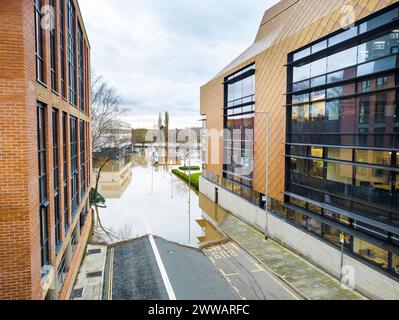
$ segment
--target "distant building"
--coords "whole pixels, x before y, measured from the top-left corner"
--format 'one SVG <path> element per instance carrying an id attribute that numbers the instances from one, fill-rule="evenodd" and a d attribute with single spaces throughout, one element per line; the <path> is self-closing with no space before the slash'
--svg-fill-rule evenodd
<path id="1" fill-rule="evenodd" d="M 95 167 L 96 165 L 103 160 L 100 159 L 107 158 L 113 160 L 117 160 L 123 168 L 128 161 L 132 153 L 132 130 L 131 125 L 122 121 L 114 120 L 104 132 L 101 138 L 102 141 L 98 144 L 101 146 L 98 150 L 93 150 L 94 163 Z"/>
<path id="2" fill-rule="evenodd" d="M 207 155 L 204 174 L 200 184 L 201 192 L 252 224 L 260 230 L 338 278 L 341 272 L 340 246 L 343 239 L 344 251 L 344 264 L 351 266 L 348 277 L 352 277 L 358 290 L 372 298 L 399 299 L 399 113 L 398 100 L 399 8 L 398 1 L 356 1 L 282 0 L 265 12 L 255 42 L 229 65 L 201 88 L 201 110 L 207 130 L 226 131 L 223 143 L 203 146 Z M 354 25 L 343 26 L 343 22 L 349 24 L 346 5 L 353 3 Z M 268 197 L 268 215 L 265 214 L 266 192 Z M 270 166 L 265 167 L 268 153 Z M 220 161 L 211 161 L 214 156 Z"/>
<path id="3" fill-rule="evenodd" d="M 91 183 L 90 81 L 90 47 L 77 0 L 2 0 L 0 6 L 0 198 L 0 299 L 69 299 L 91 229 L 92 215 L 89 205 L 89 190 Z M 44 28 L 46 22 L 43 14 L 50 14 L 49 28 Z M 47 5 L 53 6 L 54 11 L 48 9 Z"/>

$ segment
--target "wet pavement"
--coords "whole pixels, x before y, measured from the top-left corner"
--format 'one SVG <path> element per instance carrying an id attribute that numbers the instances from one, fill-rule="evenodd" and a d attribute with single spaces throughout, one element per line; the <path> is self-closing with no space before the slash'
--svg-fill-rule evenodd
<path id="1" fill-rule="evenodd" d="M 276 277 L 269 271 L 258 261 L 233 242 L 229 242 L 224 244 L 210 247 L 204 250 L 205 253 L 223 276 L 243 300 L 300 300 L 303 299 L 283 282 Z"/>
<path id="2" fill-rule="evenodd" d="M 367 299 L 356 291 L 344 289 L 338 281 L 324 272 L 277 243 L 270 239 L 266 241 L 263 234 L 262 234 L 233 215 L 226 212 L 223 221 L 220 225 L 221 230 L 262 264 L 268 270 L 285 283 L 297 293 L 309 300 L 364 300 Z"/>

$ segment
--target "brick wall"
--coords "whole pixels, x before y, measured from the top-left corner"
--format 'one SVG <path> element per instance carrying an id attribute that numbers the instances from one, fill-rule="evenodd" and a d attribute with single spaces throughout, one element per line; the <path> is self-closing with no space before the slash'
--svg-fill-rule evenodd
<path id="1" fill-rule="evenodd" d="M 62 236 L 64 242 L 57 258 L 55 252 L 54 215 L 54 190 L 52 145 L 52 108 L 58 109 L 59 147 L 59 181 L 63 181 L 62 127 L 61 116 L 63 111 L 85 121 L 90 126 L 90 49 L 77 2 L 73 1 L 77 11 L 77 20 L 81 23 L 84 35 L 85 105 L 84 113 L 57 94 L 51 90 L 50 67 L 50 45 L 49 30 L 44 31 L 44 85 L 36 81 L 34 14 L 33 0 L 2 0 L 0 14 L 0 87 L 0 289 L 0 299 L 43 299 L 46 293 L 42 289 L 41 280 L 40 231 L 38 175 L 37 130 L 37 100 L 46 105 L 46 116 L 47 180 L 49 207 L 48 213 L 49 221 L 50 260 L 56 270 L 61 257 L 66 250 L 72 230 Z M 63 189 L 60 185 L 60 210 L 61 229 L 64 230 L 63 201 Z M 86 140 L 88 144 L 86 154 L 86 162 L 91 164 L 90 131 L 87 131 Z M 59 51 L 57 49 L 57 88 L 61 89 L 60 64 Z M 58 7 L 55 10 L 57 28 L 56 35 L 56 45 L 58 49 L 60 39 L 59 34 Z M 68 146 L 67 158 L 68 170 L 68 179 L 70 183 L 70 147 Z M 76 256 L 84 249 L 86 241 L 83 236 Z M 65 60 L 67 64 L 67 35 L 65 22 Z M 86 168 L 87 175 L 86 180 L 90 180 L 91 169 Z M 47 5 L 50 0 L 44 0 L 42 5 Z M 69 122 L 68 120 L 67 136 L 69 140 Z M 65 81 L 68 86 L 67 67 Z M 86 202 L 87 196 L 80 202 Z M 75 220 L 79 219 L 79 211 Z M 59 1 L 54 1 L 58 6 Z"/>

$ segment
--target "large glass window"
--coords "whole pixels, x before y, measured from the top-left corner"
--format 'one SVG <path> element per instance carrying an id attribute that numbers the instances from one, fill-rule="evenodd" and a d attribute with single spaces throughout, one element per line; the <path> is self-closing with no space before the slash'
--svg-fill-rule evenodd
<path id="1" fill-rule="evenodd" d="M 252 186 L 253 174 L 253 167 L 254 139 L 253 135 L 254 125 L 255 84 L 254 64 L 236 74 L 228 77 L 226 85 L 227 93 L 226 100 L 228 108 L 225 113 L 225 127 L 227 133 L 224 143 L 224 174 L 237 182 L 248 186 Z"/>
<path id="2" fill-rule="evenodd" d="M 43 34 L 41 26 L 42 20 L 41 9 L 42 11 L 42 4 L 41 0 L 34 0 L 35 24 L 35 40 L 36 62 L 36 79 L 42 82 L 44 81 L 44 68 L 43 47 Z"/>
<path id="3" fill-rule="evenodd" d="M 328 156 L 327 156 L 329 159 L 347 161 L 352 161 L 353 156 L 352 155 L 353 152 L 352 149 L 334 148 L 328 148 L 327 151 Z"/>
<path id="4" fill-rule="evenodd" d="M 64 192 L 64 224 L 65 230 L 66 232 L 69 228 L 69 214 L 68 195 L 69 197 L 68 188 L 68 182 L 67 161 L 67 139 L 68 135 L 67 130 L 68 118 L 66 113 L 63 113 L 62 117 L 63 135 L 63 170 L 64 180 L 63 184 Z"/>
<path id="5" fill-rule="evenodd" d="M 360 167 L 356 166 L 355 169 L 356 180 L 355 185 L 355 195 L 360 198 L 371 202 L 385 204 L 390 203 L 391 197 L 391 172 L 386 170 L 377 169 L 365 167 Z"/>
<path id="6" fill-rule="evenodd" d="M 391 163 L 392 153 L 388 151 L 384 151 L 362 150 L 356 150 L 355 153 L 355 157 L 357 162 L 372 164 L 387 166 L 391 166 Z"/>
<path id="7" fill-rule="evenodd" d="M 61 68 L 60 72 L 61 80 L 61 93 L 64 98 L 66 98 L 66 91 L 65 76 L 66 72 L 65 57 L 65 35 L 64 31 L 65 25 L 65 0 L 59 0 L 59 29 L 60 41 L 59 45 L 60 57 L 60 64 Z"/>
<path id="8" fill-rule="evenodd" d="M 399 32 L 398 30 L 394 30 L 394 31 L 388 34 L 370 41 L 362 44 L 359 46 L 358 59 L 358 64 L 362 63 L 377 59 L 382 57 L 390 55 L 393 53 L 397 53 L 398 46 Z"/>
<path id="9" fill-rule="evenodd" d="M 42 104 L 38 103 L 37 108 L 37 130 L 38 152 L 39 174 L 39 189 L 40 211 L 40 232 L 41 254 L 41 260 L 42 266 L 49 265 L 49 249 L 48 226 L 48 209 L 47 186 L 47 178 L 46 155 L 46 132 L 45 109 Z"/>
<path id="10" fill-rule="evenodd" d="M 347 165 L 329 162 L 327 164 L 327 188 L 330 192 L 338 194 L 345 194 L 343 195 L 349 194 L 352 185 L 353 175 L 353 168 L 351 165 Z"/>
<path id="11" fill-rule="evenodd" d="M 356 238 L 355 237 L 354 242 L 354 252 L 358 254 L 364 258 L 384 269 L 388 269 L 388 251 L 382 249 L 363 240 Z"/>
<path id="12" fill-rule="evenodd" d="M 85 177 L 86 173 L 85 162 L 86 158 L 85 153 L 85 122 L 81 120 L 80 123 L 80 162 L 81 160 L 80 168 L 81 174 L 80 172 L 81 178 L 81 198 L 83 199 L 86 190 L 85 189 L 85 183 L 86 185 Z"/>
<path id="13" fill-rule="evenodd" d="M 52 116 L 53 142 L 53 165 L 54 187 L 54 225 L 55 243 L 57 247 L 61 241 L 60 215 L 59 186 L 59 172 L 58 159 L 59 161 L 58 152 L 58 110 L 53 109 Z"/>
<path id="14" fill-rule="evenodd" d="M 393 254 L 392 260 L 392 264 L 393 270 L 395 273 L 399 275 L 399 255 L 397 255 Z"/>
<path id="15" fill-rule="evenodd" d="M 76 118 L 71 117 L 70 122 L 70 137 L 71 145 L 70 143 L 71 153 L 71 182 L 72 214 L 73 218 L 77 212 L 79 206 L 78 199 L 79 190 L 78 179 L 78 172 L 79 168 L 78 166 L 77 145 L 77 134 L 78 126 Z"/>
<path id="16" fill-rule="evenodd" d="M 75 63 L 76 55 L 76 40 L 75 29 L 76 31 L 75 24 L 75 10 L 74 5 L 72 0 L 68 0 L 68 39 L 69 39 L 68 43 L 69 75 L 69 97 L 72 104 L 76 105 L 76 61 Z"/>
<path id="17" fill-rule="evenodd" d="M 332 55 L 328 57 L 327 62 L 328 66 L 326 71 L 331 72 L 353 66 L 357 64 L 357 47 L 352 47 L 354 48 L 347 49 Z"/>
<path id="18" fill-rule="evenodd" d="M 79 24 L 78 27 L 78 73 L 79 93 L 79 106 L 81 111 L 84 111 L 85 106 L 84 105 L 84 75 L 83 70 L 84 66 L 83 63 L 84 59 L 83 44 L 83 33 L 81 28 Z"/>
<path id="19" fill-rule="evenodd" d="M 57 71 L 56 60 L 56 54 L 57 50 L 56 45 L 56 33 L 55 12 L 54 10 L 55 6 L 55 0 L 50 0 L 49 4 L 52 9 L 50 11 L 50 60 L 51 82 L 51 89 L 57 91 L 57 74 L 56 69 Z"/>

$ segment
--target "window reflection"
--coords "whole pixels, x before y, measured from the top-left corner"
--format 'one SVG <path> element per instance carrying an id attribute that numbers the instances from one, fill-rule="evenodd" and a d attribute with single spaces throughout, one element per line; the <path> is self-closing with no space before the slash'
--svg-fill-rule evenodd
<path id="1" fill-rule="evenodd" d="M 363 240 L 362 240 L 355 238 L 354 241 L 354 252 L 358 254 L 364 258 L 376 264 L 380 267 L 384 269 L 388 269 L 388 251 L 382 249 Z"/>
<path id="2" fill-rule="evenodd" d="M 395 86 L 395 75 L 393 74 L 388 74 L 390 75 L 386 75 L 375 78 L 359 81 L 358 88 L 359 92 L 365 93 L 371 91 L 385 89 L 390 88 Z"/>
<path id="3" fill-rule="evenodd" d="M 327 89 L 327 98 L 333 98 L 347 95 L 351 95 L 355 93 L 355 85 L 353 84 L 347 84 L 349 85 L 339 86 Z"/>
<path id="4" fill-rule="evenodd" d="M 362 150 L 361 150 L 356 150 L 355 153 L 355 157 L 357 162 L 373 164 L 388 166 L 392 165 L 391 164 L 391 152 L 385 151 Z"/>
<path id="5" fill-rule="evenodd" d="M 368 75 L 370 74 L 387 70 L 395 68 L 397 64 L 397 57 L 395 56 L 391 56 L 386 58 L 374 61 L 360 65 L 359 64 L 357 73 L 358 77 Z"/>
<path id="6" fill-rule="evenodd" d="M 368 201 L 385 204 L 390 202 L 391 183 L 391 174 L 389 171 L 365 167 L 355 167 L 355 195 L 360 198 Z"/>
<path id="7" fill-rule="evenodd" d="M 347 165 L 329 162 L 327 165 L 327 189 L 331 192 L 339 194 L 349 194 L 350 186 L 352 186 L 353 174 L 353 168 L 351 165 Z"/>
<path id="8" fill-rule="evenodd" d="M 349 67 L 357 64 L 357 47 L 355 47 L 339 52 L 328 57 L 328 72 L 331 72 Z"/>
<path id="9" fill-rule="evenodd" d="M 311 67 L 310 63 L 305 65 L 299 66 L 298 67 L 294 67 L 293 74 L 293 82 L 296 82 L 311 78 L 310 77 Z"/>
<path id="10" fill-rule="evenodd" d="M 358 63 L 363 63 L 392 54 L 394 48 L 397 48 L 398 44 L 398 37 L 399 31 L 393 31 L 393 32 L 378 38 L 374 39 L 359 46 Z"/>
<path id="11" fill-rule="evenodd" d="M 253 142 L 255 91 L 255 75 L 253 74 L 255 66 L 252 65 L 227 78 L 227 96 L 226 98 L 229 108 L 226 112 L 225 120 L 226 122 L 227 135 L 224 142 L 224 173 L 231 179 L 245 185 L 251 186 L 253 177 Z M 239 185 L 235 184 L 231 186 L 236 194 L 241 194 L 241 190 Z M 246 74 L 250 75 L 242 79 Z"/>
<path id="12" fill-rule="evenodd" d="M 329 159 L 347 161 L 352 161 L 352 149 L 334 148 L 328 148 L 327 151 L 328 156 L 327 156 Z"/>
<path id="13" fill-rule="evenodd" d="M 393 270 L 396 274 L 399 274 L 399 255 L 397 255 L 393 254 L 392 260 L 392 264 Z"/>
<path id="14" fill-rule="evenodd" d="M 311 156 L 314 157 L 319 158 L 323 158 L 323 148 L 321 147 L 311 147 Z"/>

